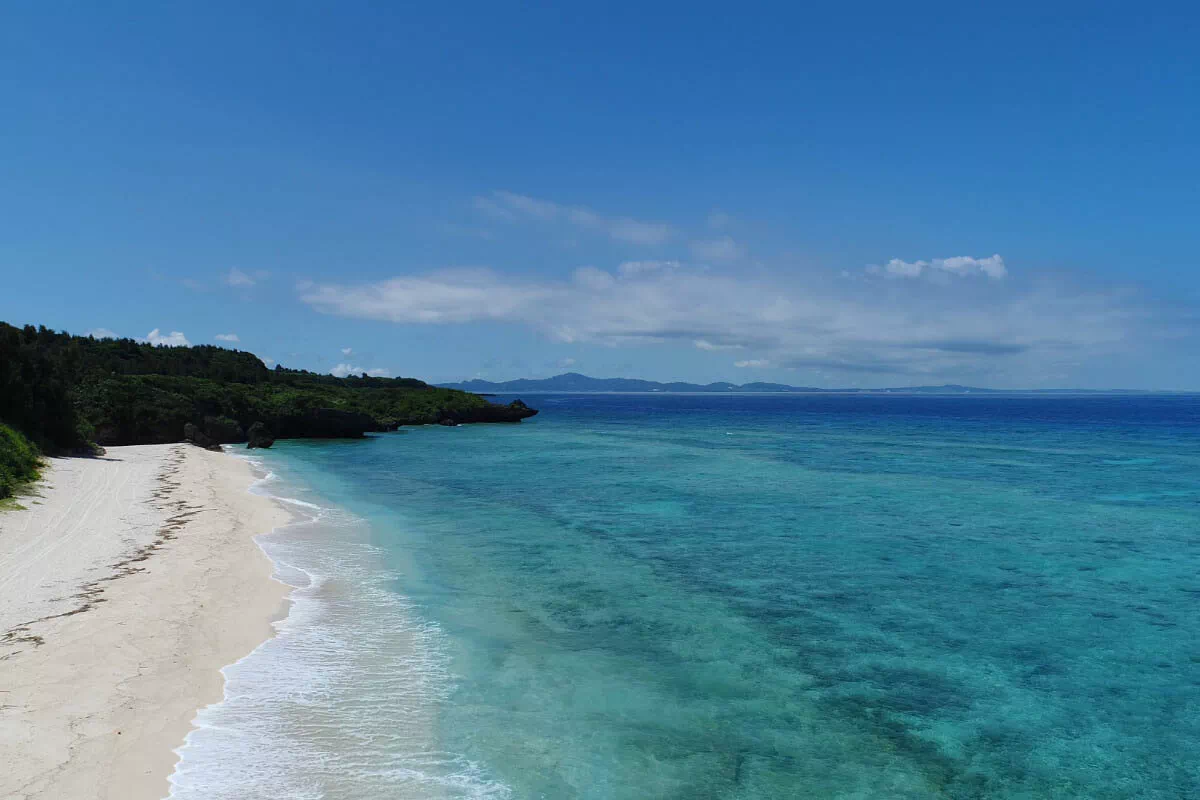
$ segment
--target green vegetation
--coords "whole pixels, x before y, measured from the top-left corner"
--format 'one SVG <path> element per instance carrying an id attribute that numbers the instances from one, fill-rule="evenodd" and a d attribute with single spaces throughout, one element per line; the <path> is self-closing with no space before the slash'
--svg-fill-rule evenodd
<path id="1" fill-rule="evenodd" d="M 39 478 L 40 457 L 36 446 L 11 427 L 0 423 L 0 501 L 10 498 L 25 485 Z"/>
<path id="2" fill-rule="evenodd" d="M 536 412 L 519 407 L 495 406 L 475 394 L 433 387 L 412 378 L 336 377 L 280 367 L 270 370 L 253 354 L 211 346 L 158 347 L 128 339 L 100 340 L 29 326 L 20 329 L 0 322 L 0 418 L 49 453 L 79 451 L 93 442 L 104 445 L 180 442 L 189 422 L 217 442 L 244 441 L 243 431 L 255 422 L 262 422 L 276 438 L 359 435 L 364 431 L 392 429 L 400 425 L 456 421 L 515 421 Z"/>

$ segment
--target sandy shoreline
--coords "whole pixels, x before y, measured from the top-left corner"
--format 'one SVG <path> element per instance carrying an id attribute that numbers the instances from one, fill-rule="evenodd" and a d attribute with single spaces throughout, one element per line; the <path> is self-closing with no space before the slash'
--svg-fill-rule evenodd
<path id="1" fill-rule="evenodd" d="M 222 667 L 243 657 L 272 634 L 271 622 L 286 612 L 287 587 L 271 579 L 273 565 L 252 538 L 288 522 L 289 514 L 269 499 L 246 492 L 254 477 L 249 464 L 238 458 L 180 444 L 111 448 L 106 459 L 53 459 L 38 497 L 23 499 L 26 510 L 0 513 L 0 765 L 0 798 L 160 800 L 169 793 L 168 777 L 198 709 L 223 697 Z"/>

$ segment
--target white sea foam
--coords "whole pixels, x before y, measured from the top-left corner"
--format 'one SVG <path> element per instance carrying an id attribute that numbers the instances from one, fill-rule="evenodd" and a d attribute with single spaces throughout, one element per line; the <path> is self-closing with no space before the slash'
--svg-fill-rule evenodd
<path id="1" fill-rule="evenodd" d="M 363 800 L 370 798 L 510 798 L 511 792 L 462 755 L 442 750 L 436 736 L 439 706 L 453 687 L 441 629 L 422 618 L 412 603 L 389 588 L 398 576 L 384 570 L 380 551 L 367 542 L 365 521 L 346 512 L 266 491 L 264 478 L 252 489 L 316 513 L 258 540 L 276 566 L 276 577 L 293 587 L 289 616 L 275 624 L 276 636 L 222 671 L 226 679 L 224 699 L 199 711 L 171 779 L 171 800 L 231 800 L 252 797 L 291 798 L 302 800 Z M 271 488 L 285 489 L 276 480 Z"/>
<path id="2" fill-rule="evenodd" d="M 324 510 L 321 506 L 295 498 L 278 496 L 279 497 L 275 497 L 278 501 L 297 506 L 318 511 Z"/>

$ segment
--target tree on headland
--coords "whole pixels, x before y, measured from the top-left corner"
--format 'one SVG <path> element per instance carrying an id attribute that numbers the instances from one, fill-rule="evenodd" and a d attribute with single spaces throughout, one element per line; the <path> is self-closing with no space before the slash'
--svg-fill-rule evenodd
<path id="1" fill-rule="evenodd" d="M 259 421 L 277 438 L 360 435 L 365 431 L 391 429 L 400 425 L 434 423 L 450 418 L 459 421 L 515 421 L 537 412 L 518 406 L 494 406 L 478 395 L 433 387 L 417 379 L 358 376 L 339 377 L 277 366 L 270 370 L 252 353 L 211 346 L 158 346 L 129 339 L 98 339 L 32 326 L 19 328 L 0 322 L 0 421 L 8 424 L 48 453 L 79 451 L 93 442 L 104 445 L 180 442 L 189 423 L 219 441 L 244 441 L 244 431 Z"/>

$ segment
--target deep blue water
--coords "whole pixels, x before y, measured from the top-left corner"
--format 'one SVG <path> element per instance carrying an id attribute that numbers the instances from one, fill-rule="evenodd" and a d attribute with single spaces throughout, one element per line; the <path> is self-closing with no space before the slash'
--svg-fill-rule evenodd
<path id="1" fill-rule="evenodd" d="M 278 745 L 316 754 L 271 774 L 270 780 L 312 790 L 304 797 L 734 798 L 1200 798 L 1200 396 L 930 397 L 926 396 L 632 395 L 525 397 L 542 415 L 519 425 L 415 428 L 361 442 L 281 442 L 262 459 L 291 494 L 324 509 L 304 530 L 278 539 L 272 556 L 316 576 L 279 639 L 238 669 L 273 666 L 257 678 L 230 676 L 230 691 L 255 698 L 255 720 L 292 720 L 316 706 L 336 711 L 303 743 L 280 721 Z M 339 675 L 276 695 L 263 688 L 349 664 Z M 278 666 L 315 652 L 308 672 L 283 680 Z M 212 723 L 236 731 L 235 700 Z M 302 641 L 322 642 L 351 627 L 335 649 Z M 207 739 L 196 741 L 191 763 L 201 764 Z"/>

